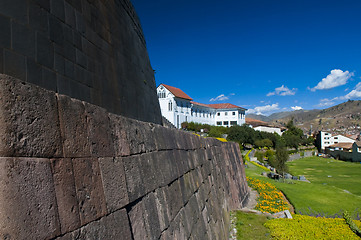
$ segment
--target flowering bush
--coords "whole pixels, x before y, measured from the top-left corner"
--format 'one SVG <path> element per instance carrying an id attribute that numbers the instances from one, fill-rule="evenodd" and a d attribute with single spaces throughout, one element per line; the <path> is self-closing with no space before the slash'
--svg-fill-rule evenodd
<path id="1" fill-rule="evenodd" d="M 274 239 L 356 239 L 354 240 L 361 239 L 349 228 L 344 219 L 337 218 L 333 219 L 329 218 L 318 218 L 314 217 L 295 214 L 292 219 L 274 219 L 269 221 L 265 223 L 265 226 L 269 228 Z M 354 221 L 356 225 L 361 226 L 361 221 Z"/>
<path id="2" fill-rule="evenodd" d="M 270 169 L 268 169 L 268 168 L 257 163 L 253 161 L 250 161 L 251 163 L 260 168 L 261 168 L 266 171 L 270 171 Z"/>
<path id="3" fill-rule="evenodd" d="M 248 161 L 250 161 L 249 154 L 252 152 L 253 148 L 247 152 L 245 156 L 245 160 Z"/>
<path id="4" fill-rule="evenodd" d="M 289 208 L 283 197 L 283 195 L 275 186 L 270 183 L 265 182 L 254 178 L 247 177 L 247 181 L 249 186 L 257 191 L 260 195 L 257 201 L 258 203 L 256 207 L 256 209 L 262 212 L 274 213 L 289 209 Z"/>
<path id="5" fill-rule="evenodd" d="M 222 142 L 229 142 L 224 138 L 215 138 L 218 140 Z"/>

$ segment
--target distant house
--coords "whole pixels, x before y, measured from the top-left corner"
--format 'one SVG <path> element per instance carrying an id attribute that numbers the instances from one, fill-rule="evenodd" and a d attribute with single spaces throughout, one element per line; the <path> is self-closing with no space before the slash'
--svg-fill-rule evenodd
<path id="1" fill-rule="evenodd" d="M 345 142 L 341 143 L 337 143 L 332 145 L 326 148 L 330 149 L 330 151 L 337 151 L 352 152 L 353 144 L 354 143 Z"/>
<path id="2" fill-rule="evenodd" d="M 337 159 L 345 161 L 357 162 L 361 162 L 361 141 L 356 141 L 352 143 L 340 143 L 334 144 L 325 148 L 325 153 Z"/>
<path id="3" fill-rule="evenodd" d="M 355 140 L 351 138 L 341 135 L 340 134 L 334 135 L 328 132 L 321 131 L 317 134 L 316 139 L 318 150 L 324 152 L 326 148 L 331 146 L 332 145 L 340 143 L 351 143 L 351 144 L 355 142 Z"/>
<path id="4" fill-rule="evenodd" d="M 282 135 L 282 132 L 280 128 L 265 126 L 257 126 L 259 127 L 254 127 L 254 130 L 266 132 L 272 133 L 276 133 L 280 135 Z"/>
<path id="5" fill-rule="evenodd" d="M 178 88 L 163 84 L 160 84 L 157 88 L 157 93 L 160 105 L 162 115 L 176 127 L 181 129 L 181 123 L 186 122 L 195 122 L 197 123 L 213 125 L 229 127 L 235 125 L 241 125 L 245 123 L 245 112 L 247 109 L 228 103 L 214 104 L 206 104 L 194 102 L 193 99 L 180 89 Z"/>
<path id="6" fill-rule="evenodd" d="M 266 132 L 272 133 L 276 133 L 280 135 L 283 133 L 281 128 L 274 127 L 270 126 L 269 125 L 267 122 L 262 121 L 250 118 L 246 118 L 246 124 L 253 128 L 254 130 Z"/>

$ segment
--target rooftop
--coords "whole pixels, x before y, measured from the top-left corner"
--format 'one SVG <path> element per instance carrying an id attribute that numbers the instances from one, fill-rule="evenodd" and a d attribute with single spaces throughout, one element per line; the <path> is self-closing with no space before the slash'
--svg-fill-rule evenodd
<path id="1" fill-rule="evenodd" d="M 246 124 L 251 125 L 254 127 L 261 126 L 269 126 L 269 124 L 268 123 L 263 121 L 250 118 L 246 117 L 245 122 L 246 120 Z"/>
<path id="2" fill-rule="evenodd" d="M 167 89 L 176 97 L 189 100 L 194 100 L 190 97 L 180 89 L 175 87 L 170 86 L 165 84 L 160 84 L 162 85 Z"/>
<path id="3" fill-rule="evenodd" d="M 206 104 L 210 107 L 217 109 L 225 109 L 240 108 L 245 110 L 247 110 L 243 108 L 229 103 L 222 103 L 218 104 Z"/>
<path id="4" fill-rule="evenodd" d="M 190 100 L 192 104 L 201 106 L 206 107 L 217 109 L 232 109 L 236 108 L 238 109 L 247 110 L 247 109 L 237 106 L 233 104 L 228 103 L 212 104 L 204 104 L 192 101 L 193 99 L 181 90 L 181 89 L 167 85 L 162 83 L 161 85 L 163 86 L 172 93 L 175 97 L 184 99 L 189 100 Z"/>
<path id="5" fill-rule="evenodd" d="M 342 143 L 344 142 L 340 143 L 334 144 L 329 147 L 334 148 L 341 148 L 348 149 L 352 149 L 352 147 L 353 143 Z"/>
<path id="6" fill-rule="evenodd" d="M 201 106 L 210 108 L 210 106 L 206 104 L 199 103 L 197 102 L 191 101 L 192 104 Z"/>

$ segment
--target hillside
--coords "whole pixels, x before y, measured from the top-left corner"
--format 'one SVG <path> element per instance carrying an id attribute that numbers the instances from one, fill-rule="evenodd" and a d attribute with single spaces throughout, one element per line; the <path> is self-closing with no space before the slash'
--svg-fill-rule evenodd
<path id="1" fill-rule="evenodd" d="M 326 131 L 330 131 L 335 133 L 348 134 L 356 134 L 360 133 L 361 129 L 361 101 L 348 101 L 326 109 L 320 110 L 306 110 L 290 112 L 291 114 L 281 118 L 272 120 L 271 123 L 278 126 L 282 126 L 286 124 L 289 120 L 293 118 L 295 124 L 305 132 L 309 133 L 322 130 Z"/>

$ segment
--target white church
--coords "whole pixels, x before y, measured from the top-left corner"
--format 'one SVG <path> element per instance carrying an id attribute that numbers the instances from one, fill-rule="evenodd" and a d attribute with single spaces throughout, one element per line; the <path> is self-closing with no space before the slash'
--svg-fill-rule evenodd
<path id="1" fill-rule="evenodd" d="M 228 103 L 214 104 L 205 104 L 194 102 L 192 98 L 178 88 L 163 84 L 160 84 L 157 88 L 157 93 L 160 105 L 162 115 L 176 127 L 181 129 L 181 123 L 186 122 L 193 122 L 197 123 L 229 127 L 235 125 L 243 125 L 245 122 L 245 112 L 247 109 Z"/>

